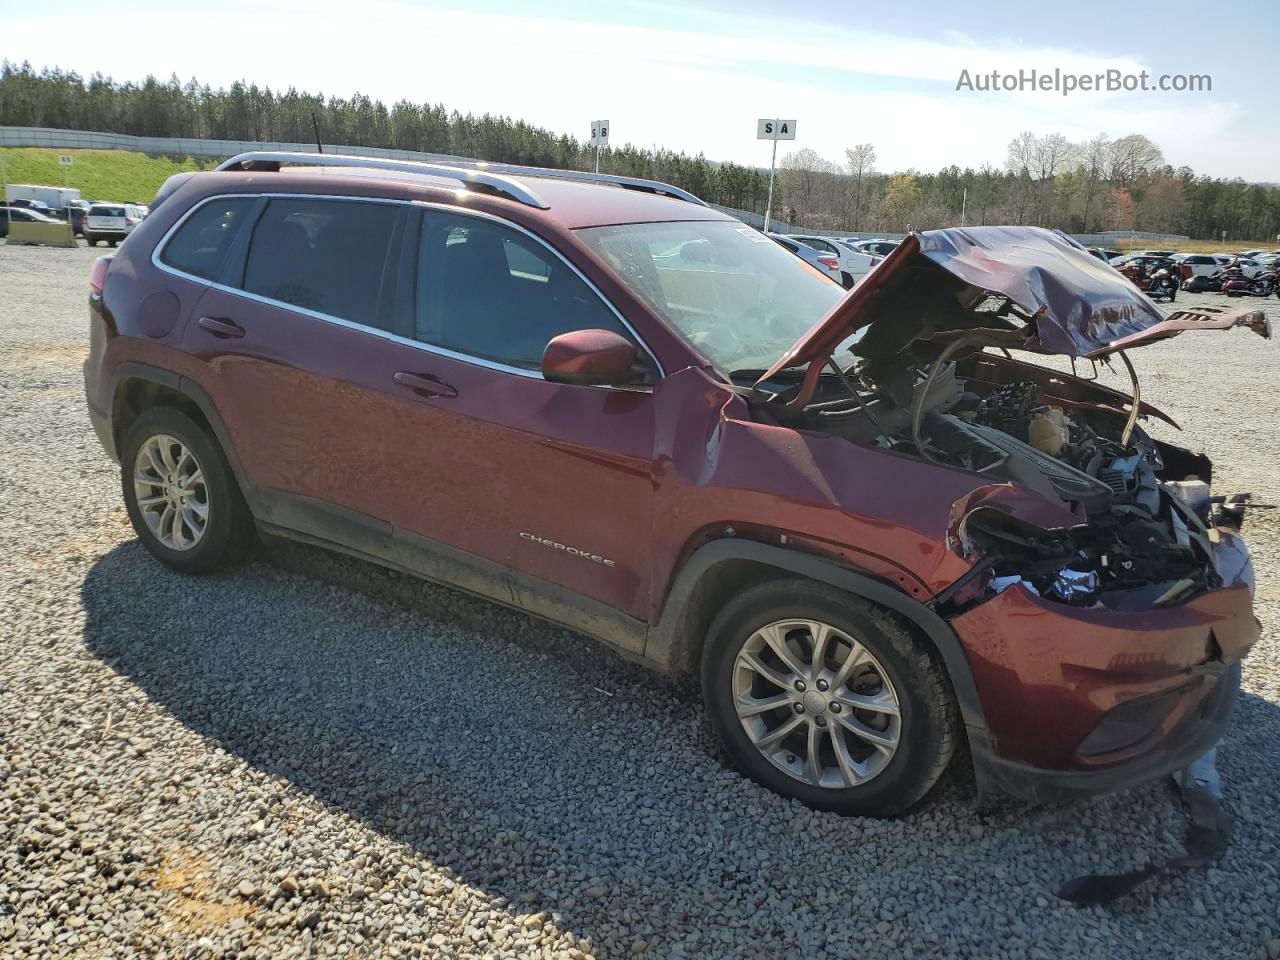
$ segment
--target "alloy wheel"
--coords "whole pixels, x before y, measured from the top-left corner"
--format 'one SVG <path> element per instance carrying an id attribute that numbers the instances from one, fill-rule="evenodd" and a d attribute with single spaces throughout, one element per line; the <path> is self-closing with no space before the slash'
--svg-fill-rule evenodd
<path id="1" fill-rule="evenodd" d="M 209 521 L 209 497 L 202 470 L 191 450 L 179 440 L 170 435 L 160 434 L 148 438 L 141 446 L 135 459 L 133 478 L 136 502 L 139 513 L 152 534 L 164 546 L 177 552 L 193 549 L 204 537 Z"/>
<path id="2" fill-rule="evenodd" d="M 752 744 L 770 763 L 798 781 L 823 788 L 842 789 L 859 786 L 884 771 L 896 751 L 901 737 L 901 706 L 890 679 L 874 655 L 856 639 L 829 624 L 812 620 L 779 620 L 761 627 L 749 636 L 738 651 L 733 668 L 732 689 L 735 711 Z"/>

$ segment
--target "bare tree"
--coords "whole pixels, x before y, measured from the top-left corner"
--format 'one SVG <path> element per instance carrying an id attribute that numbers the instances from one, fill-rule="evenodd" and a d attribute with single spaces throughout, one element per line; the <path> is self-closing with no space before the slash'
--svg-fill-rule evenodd
<path id="1" fill-rule="evenodd" d="M 1163 154 L 1153 142 L 1141 134 L 1132 134 L 1118 139 L 1111 144 L 1108 154 L 1108 178 L 1112 183 L 1122 186 L 1127 186 L 1143 175 L 1164 164 Z"/>
<path id="2" fill-rule="evenodd" d="M 1032 131 L 1023 131 L 1008 143 L 1006 165 L 1007 169 L 1016 174 L 1023 173 L 1031 174 L 1035 162 L 1036 148 L 1036 137 Z"/>
<path id="3" fill-rule="evenodd" d="M 1077 155 L 1082 181 L 1083 206 L 1082 227 L 1085 232 L 1089 230 L 1091 208 L 1105 182 L 1111 147 L 1111 144 L 1105 133 L 1101 133 L 1092 139 L 1079 145 Z"/>
<path id="4" fill-rule="evenodd" d="M 803 227 L 805 216 L 814 212 L 814 203 L 819 185 L 837 168 L 811 148 L 804 148 L 784 155 L 780 165 L 783 171 L 784 187 L 786 195 L 797 209 L 798 218 Z"/>
<path id="5" fill-rule="evenodd" d="M 851 215 L 852 228 L 856 233 L 860 228 L 860 217 L 864 199 L 864 181 L 875 172 L 876 153 L 871 143 L 862 143 L 853 148 L 846 149 L 846 166 L 853 181 Z"/>
<path id="6" fill-rule="evenodd" d="M 1035 189 L 1033 174 L 1036 165 L 1037 139 L 1033 131 L 1024 131 L 1008 143 L 1006 166 L 1011 173 L 1015 174 L 1014 189 L 1016 196 L 1016 210 L 1014 222 L 1021 223 L 1025 221 L 1031 196 Z"/>

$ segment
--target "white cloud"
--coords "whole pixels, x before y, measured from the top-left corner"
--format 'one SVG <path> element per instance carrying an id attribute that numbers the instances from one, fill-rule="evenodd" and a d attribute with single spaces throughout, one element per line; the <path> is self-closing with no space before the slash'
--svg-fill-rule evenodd
<path id="1" fill-rule="evenodd" d="M 150 11 L 143 22 L 130 23 L 128 9 L 106 8 L 77 17 L 79 36 L 145 36 L 147 42 L 64 44 L 50 19 L 46 28 L 10 26 L 6 34 L 23 37 L 23 55 L 36 62 L 102 70 L 125 80 L 149 72 L 221 84 L 239 78 L 342 95 L 357 90 L 387 100 L 437 101 L 464 111 L 501 113 L 583 137 L 591 118 L 611 119 L 616 142 L 666 146 L 742 162 L 768 163 L 767 145 L 753 140 L 756 117 L 780 114 L 799 119 L 797 146 L 811 146 L 835 161 L 846 146 L 865 141 L 876 144 L 882 169 L 1001 163 L 1008 140 L 1022 129 L 1061 132 L 1074 139 L 1141 131 L 1160 144 L 1169 160 L 1208 173 L 1261 178 L 1277 143 L 1252 133 L 1230 140 L 1240 123 L 1240 109 L 1208 95 L 980 94 L 954 90 L 960 70 L 1009 72 L 1032 67 L 1095 74 L 1111 69 L 1137 73 L 1145 67 L 1141 59 L 1009 41 L 991 45 L 954 31 L 935 41 L 840 27 L 816 28 L 778 19 L 728 17 L 721 32 L 709 34 L 660 26 L 637 28 L 575 20 L 429 9 L 383 0 L 360 4 L 288 1 L 271 7 L 255 6 L 253 19 L 241 19 L 224 7 Z M 165 38 L 200 37 L 200 44 L 179 47 Z M 22 14 L 23 22 L 54 15 Z"/>

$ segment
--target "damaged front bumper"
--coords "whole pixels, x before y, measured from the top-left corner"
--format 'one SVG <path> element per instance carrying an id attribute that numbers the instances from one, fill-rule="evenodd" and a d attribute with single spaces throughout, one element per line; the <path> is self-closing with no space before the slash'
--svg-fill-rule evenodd
<path id="1" fill-rule="evenodd" d="M 1241 663 L 1223 666 L 1218 676 L 1204 683 L 1206 689 L 1193 708 L 1184 712 L 1182 722 L 1143 753 L 1110 765 L 1094 769 L 1049 769 L 1000 757 L 988 734 L 970 732 L 970 742 L 979 793 L 998 793 L 1033 802 L 1065 800 L 1126 789 L 1148 783 L 1187 768 L 1213 748 L 1226 731 L 1240 686 Z"/>
<path id="2" fill-rule="evenodd" d="M 1106 792 L 1141 784 L 1185 767 L 1214 746 L 1226 729 L 1240 684 L 1240 661 L 1259 636 L 1248 586 L 1242 583 L 1205 593 L 1176 607 L 1128 612 L 1066 606 L 1017 585 L 950 621 L 967 652 L 985 714 L 986 730 L 969 730 L 978 787 L 1032 800 Z"/>

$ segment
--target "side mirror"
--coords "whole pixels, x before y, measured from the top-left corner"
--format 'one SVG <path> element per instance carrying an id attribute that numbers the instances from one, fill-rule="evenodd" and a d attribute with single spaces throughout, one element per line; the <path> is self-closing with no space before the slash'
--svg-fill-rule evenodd
<path id="1" fill-rule="evenodd" d="M 542 374 L 547 381 L 584 385 L 617 386 L 641 383 L 645 380 L 644 370 L 639 361 L 638 351 L 633 343 L 616 333 L 598 329 L 584 329 L 559 335 L 551 340 L 545 349 L 542 364 Z"/>

